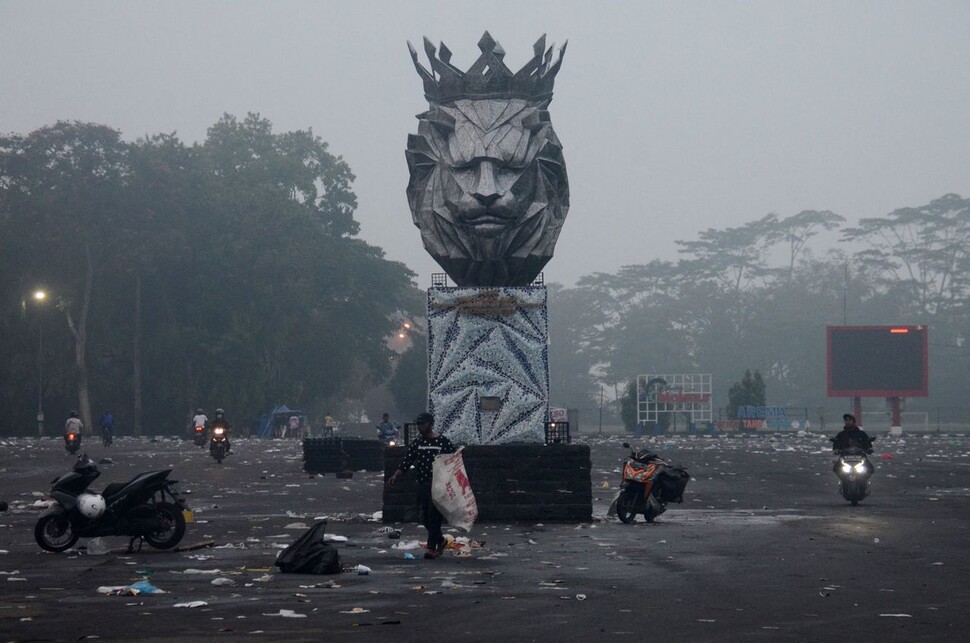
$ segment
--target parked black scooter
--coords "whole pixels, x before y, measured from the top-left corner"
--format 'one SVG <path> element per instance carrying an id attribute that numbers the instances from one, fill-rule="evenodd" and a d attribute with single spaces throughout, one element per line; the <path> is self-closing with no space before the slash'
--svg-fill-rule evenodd
<path id="1" fill-rule="evenodd" d="M 80 537 L 130 536 L 129 551 L 133 548 L 134 540 L 141 539 L 156 549 L 172 549 L 182 540 L 186 526 L 186 517 L 191 515 L 183 499 L 177 496 L 176 481 L 168 479 L 171 469 L 142 473 L 126 483 L 111 483 L 98 495 L 87 488 L 101 474 L 96 465 L 86 454 L 80 454 L 72 471 L 53 480 L 49 496 L 57 503 L 43 512 L 36 524 L 34 532 L 36 542 L 46 551 L 61 552 L 73 546 Z"/>
<path id="2" fill-rule="evenodd" d="M 623 465 L 621 489 L 615 500 L 616 514 L 623 523 L 633 523 L 637 514 L 642 514 L 647 522 L 651 522 L 666 510 L 668 502 L 680 503 L 685 489 L 690 477 L 685 469 L 671 465 L 669 461 L 652 452 L 632 450 Z M 623 443 L 624 448 L 631 449 L 629 443 Z"/>

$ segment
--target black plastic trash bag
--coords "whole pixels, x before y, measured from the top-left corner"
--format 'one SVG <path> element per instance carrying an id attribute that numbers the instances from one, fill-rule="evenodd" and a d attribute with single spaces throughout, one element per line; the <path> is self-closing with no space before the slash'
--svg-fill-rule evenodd
<path id="1" fill-rule="evenodd" d="M 316 523 L 294 542 L 280 553 L 275 563 L 283 573 L 324 574 L 334 574 L 342 572 L 339 554 L 335 547 L 329 543 L 324 541 L 324 533 L 327 525 L 327 521 L 320 521 Z"/>

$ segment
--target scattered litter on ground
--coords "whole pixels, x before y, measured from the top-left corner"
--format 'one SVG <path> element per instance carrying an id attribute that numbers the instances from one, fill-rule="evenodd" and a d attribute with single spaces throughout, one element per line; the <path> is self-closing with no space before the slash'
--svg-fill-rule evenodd
<path id="1" fill-rule="evenodd" d="M 166 592 L 154 586 L 146 580 L 142 580 L 125 586 L 101 586 L 96 589 L 99 594 L 110 595 L 130 595 L 153 594 L 162 594 Z"/>

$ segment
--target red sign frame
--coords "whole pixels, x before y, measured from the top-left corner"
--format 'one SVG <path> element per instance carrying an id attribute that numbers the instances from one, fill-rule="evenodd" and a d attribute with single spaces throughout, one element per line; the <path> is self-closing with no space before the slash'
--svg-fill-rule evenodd
<path id="1" fill-rule="evenodd" d="M 826 326 L 826 373 L 827 395 L 831 397 L 925 397 L 929 396 L 928 377 L 929 370 L 928 329 L 925 325 L 888 325 L 886 326 Z M 893 335 L 907 335 L 911 333 L 919 335 L 918 341 L 921 351 L 920 377 L 921 383 L 918 387 L 910 388 L 875 387 L 869 388 L 837 388 L 832 374 L 840 367 L 845 368 L 844 364 L 833 363 L 833 357 L 837 363 L 840 356 L 833 354 L 833 335 L 837 333 L 857 334 L 861 338 L 865 333 L 875 337 L 877 333 L 885 333 L 887 338 Z M 857 363 L 852 365 L 863 369 L 867 367 L 863 360 L 861 364 Z"/>

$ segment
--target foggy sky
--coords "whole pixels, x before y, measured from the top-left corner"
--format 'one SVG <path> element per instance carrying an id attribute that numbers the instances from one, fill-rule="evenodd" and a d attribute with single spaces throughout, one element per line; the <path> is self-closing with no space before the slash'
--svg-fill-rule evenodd
<path id="1" fill-rule="evenodd" d="M 250 110 L 272 121 L 276 132 L 312 128 L 354 171 L 361 237 L 415 270 L 422 289 L 440 269 L 423 249 L 406 204 L 405 142 L 427 105 L 405 45 L 409 39 L 419 50 L 423 35 L 453 50 L 453 64 L 466 70 L 478 56 L 477 42 L 486 28 L 506 51 L 505 64 L 516 71 L 530 58 L 533 43 L 545 32 L 548 44 L 570 41 L 549 112 L 565 151 L 572 205 L 545 279 L 569 285 L 582 275 L 677 256 L 673 239 L 694 239 L 699 230 L 740 225 L 773 212 L 785 217 L 806 209 L 834 210 L 853 224 L 861 217 L 882 216 L 899 207 L 920 205 L 949 192 L 970 195 L 970 2 L 949 2 L 755 2 L 416 1 L 246 2 L 36 2 L 0 0 L 0 132 L 26 133 L 62 119 L 98 122 L 117 128 L 127 140 L 174 131 L 187 144 L 205 139 L 206 129 L 227 112 L 242 118 Z"/>

